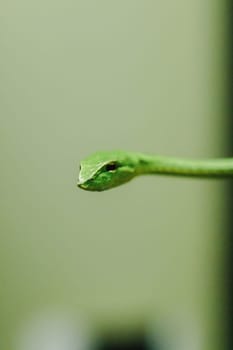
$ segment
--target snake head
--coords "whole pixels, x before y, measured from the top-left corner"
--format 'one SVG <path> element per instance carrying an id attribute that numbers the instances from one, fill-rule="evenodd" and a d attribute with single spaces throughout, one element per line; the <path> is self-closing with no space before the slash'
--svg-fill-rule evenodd
<path id="1" fill-rule="evenodd" d="M 135 175 L 135 163 L 131 156 L 125 152 L 119 151 L 113 152 L 99 152 L 92 155 L 87 158 L 81 162 L 78 182 L 77 186 L 85 190 L 94 191 L 103 191 L 123 184 L 131 180 Z"/>

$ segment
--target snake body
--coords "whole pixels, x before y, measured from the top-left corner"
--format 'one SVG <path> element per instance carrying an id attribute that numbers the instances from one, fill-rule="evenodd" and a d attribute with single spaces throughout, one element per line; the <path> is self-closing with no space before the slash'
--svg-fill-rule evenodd
<path id="1" fill-rule="evenodd" d="M 193 160 L 195 159 L 185 159 L 181 158 L 152 155 L 134 152 L 118 151 L 110 151 L 108 152 L 98 152 L 88 157 L 81 162 L 78 184 L 79 187 L 85 190 L 94 191 L 102 191 L 116 187 L 123 184 L 140 175 L 154 174 L 191 177 L 196 178 L 233 178 L 233 158 L 205 159 Z"/>

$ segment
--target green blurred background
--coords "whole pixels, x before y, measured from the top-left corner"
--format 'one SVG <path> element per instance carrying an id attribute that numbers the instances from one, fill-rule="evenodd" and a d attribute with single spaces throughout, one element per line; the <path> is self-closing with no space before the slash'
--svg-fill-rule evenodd
<path id="1" fill-rule="evenodd" d="M 56 1 L 2 0 L 0 7 L 0 39 L 1 61 L 0 65 L 1 171 L 0 196 L 0 230 L 1 234 L 0 255 L 0 329 L 1 349 L 16 349 L 14 337 L 25 320 L 41 311 L 53 308 L 84 316 L 98 332 L 120 329 L 126 331 L 145 323 L 156 324 L 160 329 L 175 322 L 184 333 L 188 330 L 198 344 L 194 349 L 223 349 L 222 331 L 224 326 L 222 277 L 225 227 L 223 183 L 215 181 L 199 181 L 148 177 L 138 179 L 124 187 L 103 193 L 87 193 L 76 188 L 79 161 L 93 151 L 120 149 L 189 157 L 211 157 L 224 155 L 224 128 L 225 32 L 224 2 L 213 0 L 142 1 L 138 0 L 114 1 L 100 0 Z"/>

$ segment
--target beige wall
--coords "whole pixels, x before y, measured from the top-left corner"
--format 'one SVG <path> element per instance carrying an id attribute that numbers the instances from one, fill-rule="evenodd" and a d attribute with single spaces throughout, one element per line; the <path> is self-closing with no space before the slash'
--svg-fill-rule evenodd
<path id="1" fill-rule="evenodd" d="M 222 155 L 224 142 L 221 134 L 224 130 L 222 97 L 224 44 L 223 35 L 224 21 L 221 1 L 132 1 L 61 1 L 45 0 L 34 2 L 28 0 L 16 1 L 12 0 L 1 3 L 1 52 L 0 81 L 1 97 L 0 111 L 1 125 L 1 181 L 0 185 L 1 223 L 0 268 L 1 277 L 0 322 L 1 338 L 7 348 L 22 321 L 29 315 L 50 306 L 81 312 L 100 327 L 130 326 L 153 318 L 160 328 L 176 319 L 182 329 L 184 323 L 199 344 L 194 349 L 223 349 L 219 344 L 219 314 L 222 302 L 219 298 L 220 263 L 224 217 L 222 207 L 222 183 L 149 177 L 136 180 L 127 186 L 104 193 L 89 193 L 76 189 L 78 162 L 91 152 L 104 149 L 124 149 L 173 155 L 198 157 Z"/>

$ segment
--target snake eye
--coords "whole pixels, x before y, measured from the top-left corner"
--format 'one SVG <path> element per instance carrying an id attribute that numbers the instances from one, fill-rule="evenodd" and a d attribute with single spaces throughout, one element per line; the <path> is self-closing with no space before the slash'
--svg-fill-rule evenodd
<path id="1" fill-rule="evenodd" d="M 106 164 L 105 168 L 107 172 L 108 171 L 113 171 L 117 169 L 117 163 L 113 162 Z"/>

